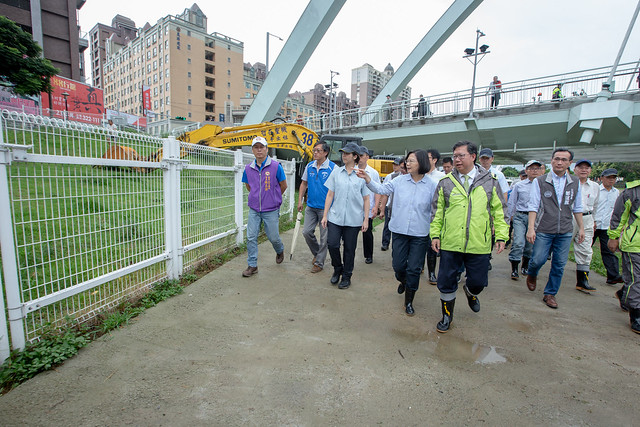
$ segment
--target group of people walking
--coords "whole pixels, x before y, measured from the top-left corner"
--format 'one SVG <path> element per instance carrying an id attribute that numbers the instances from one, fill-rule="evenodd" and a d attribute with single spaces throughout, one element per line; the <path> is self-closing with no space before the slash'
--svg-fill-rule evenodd
<path id="1" fill-rule="evenodd" d="M 447 332 L 451 326 L 461 273 L 467 271 L 463 292 L 471 311 L 480 312 L 479 294 L 488 286 L 491 251 L 502 252 L 509 237 L 509 222 L 513 225 L 513 243 L 509 256 L 512 266 L 511 278 L 518 281 L 520 273 L 527 276 L 526 285 L 530 291 L 536 290 L 538 273 L 547 260 L 551 258 L 551 269 L 542 299 L 549 308 L 558 308 L 556 297 L 567 261 L 570 243 L 574 242 L 577 266 L 577 290 L 595 292 L 588 279 L 592 243 L 598 238 L 609 252 L 603 251 L 609 284 L 619 283 L 625 278 L 625 286 L 617 293 L 621 307 L 629 311 L 632 331 L 640 333 L 640 245 L 634 239 L 640 213 L 640 182 L 629 188 L 618 198 L 614 187 L 616 170 L 604 171 L 601 186 L 590 181 L 591 164 L 587 159 L 576 162 L 576 177 L 567 172 L 574 156 L 570 150 L 562 148 L 553 151 L 550 173 L 544 174 L 543 162 L 532 160 L 525 165 L 526 177 L 509 189 L 491 165 L 493 154 L 488 148 L 481 151 L 478 165 L 478 147 L 470 141 L 460 141 L 453 146 L 451 158 L 443 158 L 444 173 L 435 169 L 441 155 L 435 150 L 414 150 L 394 162 L 394 171 L 381 182 L 377 171 L 366 164 L 371 152 L 361 144 L 349 143 L 340 149 L 343 166 L 337 166 L 328 159 L 329 146 L 319 141 L 313 149 L 314 160 L 305 167 L 299 192 L 298 211 L 305 209 L 304 237 L 313 256 L 311 274 L 323 271 L 328 251 L 333 269 L 329 282 L 342 290 L 351 287 L 358 236 L 362 230 L 365 264 L 373 263 L 372 221 L 376 216 L 385 217 L 381 251 L 392 247 L 392 264 L 398 284 L 397 292 L 404 295 L 404 312 L 411 317 L 416 312 L 413 303 L 426 262 L 430 282 L 437 285 L 440 294 L 442 317 L 436 326 L 437 332 Z M 267 141 L 258 136 L 251 145 L 257 160 L 246 166 L 243 180 L 249 189 L 248 266 L 242 276 L 249 277 L 257 272 L 257 232 L 264 221 L 266 233 L 276 252 L 276 263 L 282 262 L 284 248 L 277 232 L 277 218 L 286 182 L 280 164 L 266 156 Z M 613 254 L 618 248 L 623 251 L 623 277 L 618 272 L 617 257 Z M 440 264 L 437 276 L 434 269 L 439 255 Z"/>

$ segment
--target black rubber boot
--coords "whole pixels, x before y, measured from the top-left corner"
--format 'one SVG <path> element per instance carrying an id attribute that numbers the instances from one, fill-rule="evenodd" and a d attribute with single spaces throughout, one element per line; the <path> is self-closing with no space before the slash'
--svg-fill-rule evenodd
<path id="1" fill-rule="evenodd" d="M 406 283 L 402 282 L 398 285 L 397 292 L 399 294 L 403 294 L 405 291 L 405 284 Z"/>
<path id="2" fill-rule="evenodd" d="M 455 303 L 455 299 L 451 300 L 452 301 L 447 301 L 441 300 L 442 313 L 443 317 L 441 321 L 436 326 L 438 332 L 445 333 L 449 330 L 451 323 L 453 319 L 453 315 Z"/>
<path id="3" fill-rule="evenodd" d="M 518 271 L 519 262 L 517 261 L 511 261 L 512 268 L 511 279 L 514 280 L 518 280 L 519 276 Z"/>
<path id="4" fill-rule="evenodd" d="M 342 274 L 342 268 L 334 268 L 334 271 L 332 276 L 330 280 L 330 283 L 334 285 L 338 284 L 339 281 Z"/>
<path id="5" fill-rule="evenodd" d="M 404 305 L 405 307 L 405 311 L 408 316 L 413 316 L 415 313 L 414 309 L 412 305 L 413 301 L 416 291 L 407 288 L 405 291 L 405 301 Z"/>
<path id="6" fill-rule="evenodd" d="M 527 257 L 523 257 L 522 259 L 522 263 L 521 274 L 523 275 L 527 275 L 529 264 L 529 260 L 531 259 Z"/>
<path id="7" fill-rule="evenodd" d="M 477 295 L 472 294 L 465 284 L 463 287 L 463 289 L 466 295 L 468 300 L 468 304 L 472 311 L 476 313 L 480 311 L 480 304 Z"/>
<path id="8" fill-rule="evenodd" d="M 640 309 L 635 309 L 631 308 L 630 310 L 629 308 L 630 322 L 630 326 L 632 331 L 636 333 L 640 334 Z"/>
<path id="9" fill-rule="evenodd" d="M 588 276 L 588 272 L 586 271 L 576 271 L 576 275 L 577 279 L 576 289 L 588 293 L 596 290 L 597 289 L 589 285 Z"/>
<path id="10" fill-rule="evenodd" d="M 427 257 L 427 266 L 429 278 L 429 282 L 432 286 L 433 285 L 437 284 L 437 277 L 435 273 L 437 258 L 433 258 Z"/>

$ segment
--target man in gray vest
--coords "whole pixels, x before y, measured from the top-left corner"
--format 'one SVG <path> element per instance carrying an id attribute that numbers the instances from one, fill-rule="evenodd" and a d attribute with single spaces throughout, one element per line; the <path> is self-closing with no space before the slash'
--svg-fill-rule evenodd
<path id="1" fill-rule="evenodd" d="M 544 292 L 543 301 L 551 308 L 557 309 L 558 305 L 555 297 L 560 287 L 571 244 L 573 228 L 572 217 L 575 217 L 578 229 L 575 241 L 580 243 L 584 240 L 585 236 L 582 218 L 583 206 L 581 191 L 578 178 L 570 176 L 568 170 L 574 154 L 566 148 L 558 148 L 553 151 L 551 165 L 552 171 L 537 178 L 532 186 L 528 206 L 529 215 L 528 222 L 527 240 L 534 245 L 527 276 L 527 286 L 530 291 L 535 291 L 537 282 L 537 276 L 541 267 L 546 263 L 548 255 L 552 253 L 552 261 L 548 279 Z"/>

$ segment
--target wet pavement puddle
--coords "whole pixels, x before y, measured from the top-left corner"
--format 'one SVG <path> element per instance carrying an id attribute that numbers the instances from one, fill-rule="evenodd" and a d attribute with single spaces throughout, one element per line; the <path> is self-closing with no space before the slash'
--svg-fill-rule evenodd
<path id="1" fill-rule="evenodd" d="M 424 341 L 427 345 L 426 350 L 437 358 L 443 361 L 451 361 L 476 363 L 485 365 L 503 363 L 509 360 L 502 354 L 500 350 L 493 346 L 482 345 L 461 339 L 451 335 L 444 335 L 431 331 L 415 334 L 410 331 L 402 331 L 395 329 L 393 331 L 396 335 L 412 338 L 416 341 Z"/>

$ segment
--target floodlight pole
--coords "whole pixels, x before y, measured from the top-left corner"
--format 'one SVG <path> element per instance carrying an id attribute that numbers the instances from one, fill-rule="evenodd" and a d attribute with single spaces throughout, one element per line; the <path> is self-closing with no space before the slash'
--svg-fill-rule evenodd
<path id="1" fill-rule="evenodd" d="M 473 63 L 473 76 L 471 92 L 470 109 L 469 118 L 473 118 L 474 105 L 475 91 L 476 73 L 477 69 L 477 64 L 479 63 L 478 56 L 480 55 L 484 56 L 487 52 L 478 53 L 479 38 L 485 36 L 485 35 L 481 30 L 477 29 L 476 32 L 476 40 L 474 53 L 469 55 L 464 56 L 463 58 L 468 58 L 472 56 L 474 57 Z"/>

